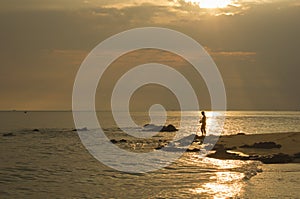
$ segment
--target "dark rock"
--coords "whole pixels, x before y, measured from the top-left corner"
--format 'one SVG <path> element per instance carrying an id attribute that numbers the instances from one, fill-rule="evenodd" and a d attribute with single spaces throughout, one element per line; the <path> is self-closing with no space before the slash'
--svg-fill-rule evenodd
<path id="1" fill-rule="evenodd" d="M 126 143 L 128 141 L 124 139 L 122 139 L 118 142 L 122 143 Z"/>
<path id="2" fill-rule="evenodd" d="M 286 154 L 281 153 L 277 154 L 266 156 L 262 156 L 257 159 L 259 160 L 265 164 L 270 164 L 285 163 L 289 163 L 293 161 L 293 158 L 290 156 Z"/>
<path id="3" fill-rule="evenodd" d="M 123 143 L 127 143 L 127 140 L 123 139 L 122 139 L 118 141 L 114 139 L 111 139 L 110 142 L 114 143 L 112 144 Z"/>
<path id="4" fill-rule="evenodd" d="M 251 155 L 250 157 L 249 155 L 249 160 L 259 160 L 260 156 L 258 155 Z"/>
<path id="5" fill-rule="evenodd" d="M 264 156 L 255 155 L 249 156 L 243 156 L 236 153 L 231 153 L 227 152 L 224 148 L 224 150 L 220 148 L 215 153 L 211 154 L 208 155 L 208 157 L 220 159 L 228 159 L 247 160 L 253 160 L 260 161 L 265 164 L 275 164 L 286 163 L 290 163 L 294 161 L 294 158 L 286 154 L 281 153 Z"/>
<path id="6" fill-rule="evenodd" d="M 236 135 L 247 135 L 244 133 L 239 133 Z"/>
<path id="7" fill-rule="evenodd" d="M 164 127 L 159 131 L 162 132 L 175 132 L 179 130 L 177 129 L 176 128 L 176 127 L 170 124 L 171 125 L 166 126 L 162 126 Z"/>
<path id="8" fill-rule="evenodd" d="M 300 154 L 294 154 L 293 159 L 293 163 L 300 163 Z"/>
<path id="9" fill-rule="evenodd" d="M 199 152 L 201 150 L 197 148 L 192 148 L 194 149 L 188 149 L 185 151 L 190 152 Z"/>
<path id="10" fill-rule="evenodd" d="M 16 136 L 12 133 L 6 133 L 2 135 L 5 137 L 9 137 Z"/>
<path id="11" fill-rule="evenodd" d="M 249 156 L 244 154 L 243 155 L 237 152 L 228 152 L 224 145 L 220 144 L 216 144 L 213 149 L 214 151 L 215 149 L 215 153 L 209 154 L 206 156 L 213 158 L 222 159 L 226 159 L 243 160 L 249 160 Z M 229 149 L 231 150 L 237 147 L 233 147 Z"/>
<path id="12" fill-rule="evenodd" d="M 300 152 L 295 154 L 294 153 L 294 158 L 300 158 Z"/>
<path id="13" fill-rule="evenodd" d="M 215 153 L 209 154 L 206 156 L 208 157 L 220 159 L 226 159 L 243 160 L 249 160 L 249 157 L 247 156 L 242 156 L 238 154 L 234 153 L 230 153 L 225 150 L 225 148 L 221 148 L 217 149 Z"/>
<path id="14" fill-rule="evenodd" d="M 156 132 L 154 131 L 161 132 L 174 132 L 179 130 L 177 129 L 176 128 L 176 127 L 170 124 L 171 125 L 165 126 L 157 126 L 153 124 L 146 124 L 145 123 L 144 128 L 143 130 L 146 131 L 152 131 Z"/>
<path id="15" fill-rule="evenodd" d="M 39 129 L 33 129 L 33 132 L 39 132 Z"/>
<path id="16" fill-rule="evenodd" d="M 163 145 L 159 145 L 159 146 L 155 148 L 155 150 L 159 150 L 165 147 Z"/>
<path id="17" fill-rule="evenodd" d="M 251 146 L 246 144 L 241 146 L 239 147 L 241 148 L 254 148 Z"/>
<path id="18" fill-rule="evenodd" d="M 253 148 L 268 149 L 277 148 L 281 148 L 281 145 L 279 144 L 274 143 L 276 142 L 258 142 L 260 143 L 255 143 L 252 145 L 243 145 L 239 147 L 242 148 Z"/>
<path id="19" fill-rule="evenodd" d="M 281 145 L 279 144 L 274 143 L 276 142 L 259 142 L 261 143 L 256 143 L 252 146 L 255 148 L 263 148 L 267 149 L 276 148 L 281 148 Z"/>
<path id="20" fill-rule="evenodd" d="M 119 142 L 114 139 L 111 139 L 113 140 L 109 140 L 114 144 L 118 143 Z"/>
<path id="21" fill-rule="evenodd" d="M 236 150 L 238 148 L 235 146 L 231 147 L 227 147 L 224 149 L 229 150 Z"/>

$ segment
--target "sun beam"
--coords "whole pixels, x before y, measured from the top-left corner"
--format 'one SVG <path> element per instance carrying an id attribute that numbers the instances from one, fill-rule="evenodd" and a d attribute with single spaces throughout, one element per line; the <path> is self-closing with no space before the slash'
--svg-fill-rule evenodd
<path id="1" fill-rule="evenodd" d="M 185 0 L 186 2 L 199 5 L 200 8 L 224 8 L 231 4 L 232 2 L 232 0 Z"/>

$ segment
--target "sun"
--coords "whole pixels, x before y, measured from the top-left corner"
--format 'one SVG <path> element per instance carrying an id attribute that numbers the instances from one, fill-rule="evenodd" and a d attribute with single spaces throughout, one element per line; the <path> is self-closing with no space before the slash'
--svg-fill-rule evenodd
<path id="1" fill-rule="evenodd" d="M 232 2 L 232 0 L 185 0 L 185 1 L 190 3 L 199 5 L 200 8 L 224 8 L 231 4 Z"/>

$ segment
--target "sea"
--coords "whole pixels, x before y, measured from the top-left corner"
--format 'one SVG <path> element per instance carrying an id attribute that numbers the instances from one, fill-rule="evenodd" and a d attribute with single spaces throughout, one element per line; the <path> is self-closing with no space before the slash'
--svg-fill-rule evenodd
<path id="1" fill-rule="evenodd" d="M 266 165 L 257 161 L 221 160 L 201 156 L 196 152 L 184 153 L 171 163 L 161 168 L 147 172 L 126 172 L 116 169 L 120 165 L 124 164 L 121 159 L 115 161 L 116 167 L 107 164 L 97 159 L 86 147 L 83 143 L 79 133 L 90 134 L 94 129 L 83 126 L 75 126 L 72 111 L 0 111 L 0 198 L 300 198 L 300 164 L 280 164 Z M 258 134 L 300 132 L 300 111 L 239 111 L 213 112 L 207 111 L 207 132 L 216 135 L 221 128 L 214 127 L 222 124 L 220 135 L 232 135 L 240 133 L 249 134 Z M 99 126 L 108 138 L 124 142 L 114 146 L 133 152 L 137 149 L 146 149 L 138 151 L 139 154 L 148 153 L 147 146 L 152 146 L 164 139 L 172 139 L 173 133 L 168 133 L 141 141 L 141 138 L 135 138 L 126 134 L 126 130 L 138 130 L 136 126 L 142 128 L 144 124 L 154 123 L 153 117 L 143 112 L 132 112 L 131 117 L 136 127 L 126 126 L 121 128 L 110 112 L 100 111 L 96 113 L 99 119 Z M 199 119 L 201 115 L 199 111 L 171 111 L 164 115 L 158 112 L 154 118 L 166 118 L 165 124 L 172 124 L 183 131 L 186 135 L 199 133 Z M 153 161 L 162 161 L 153 156 Z M 139 167 L 139 162 L 132 166 Z M 121 116 L 126 117 L 125 113 L 120 113 Z M 106 153 L 107 149 L 101 152 Z"/>

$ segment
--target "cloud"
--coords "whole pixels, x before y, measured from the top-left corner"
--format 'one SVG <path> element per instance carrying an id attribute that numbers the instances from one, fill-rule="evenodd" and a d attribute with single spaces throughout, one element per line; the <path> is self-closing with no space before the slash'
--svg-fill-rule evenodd
<path id="1" fill-rule="evenodd" d="M 71 106 L 71 96 L 74 79 L 81 62 L 87 53 L 103 40 L 122 31 L 137 27 L 156 26 L 174 29 L 188 35 L 207 48 L 217 64 L 227 85 L 229 108 L 262 108 L 266 109 L 276 107 L 283 109 L 297 108 L 300 100 L 299 92 L 295 92 L 295 85 L 299 85 L 299 38 L 300 32 L 299 21 L 300 13 L 299 6 L 294 5 L 297 1 L 283 1 L 266 5 L 255 3 L 243 3 L 244 7 L 231 9 L 237 9 L 247 8 L 240 13 L 232 16 L 221 15 L 216 17 L 203 9 L 186 5 L 175 5 L 170 0 L 159 6 L 159 1 L 135 3 L 131 0 L 127 6 L 115 6 L 121 1 L 92 1 L 82 7 L 83 1 L 75 0 L 72 9 L 61 7 L 73 3 L 69 1 L 53 1 L 53 6 L 46 8 L 50 1 L 26 1 L 24 10 L 15 0 L 8 1 L 4 0 L 0 9 L 0 43 L 1 74 L 0 83 L 0 109 L 14 108 L 39 109 L 60 107 L 68 110 Z M 119 60 L 119 65 L 114 66 L 120 71 L 124 69 L 123 65 L 133 63 L 140 63 L 157 59 L 175 67 L 195 81 L 199 78 L 193 76 L 193 70 L 185 70 L 185 62 L 167 53 L 160 53 L 153 51 L 148 54 L 132 54 L 126 59 Z M 204 89 L 205 85 L 196 86 L 198 90 Z M 107 81 L 116 77 L 112 74 Z M 45 2 L 45 8 L 39 6 Z"/>
<path id="2" fill-rule="evenodd" d="M 239 57 L 252 57 L 257 55 L 257 53 L 256 52 L 238 51 L 227 51 L 217 50 L 213 50 L 207 47 L 205 49 L 207 50 L 210 55 L 215 56 L 222 56 Z"/>

